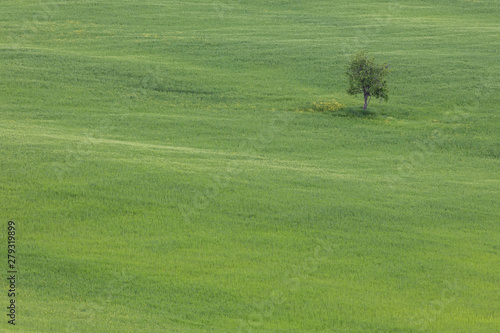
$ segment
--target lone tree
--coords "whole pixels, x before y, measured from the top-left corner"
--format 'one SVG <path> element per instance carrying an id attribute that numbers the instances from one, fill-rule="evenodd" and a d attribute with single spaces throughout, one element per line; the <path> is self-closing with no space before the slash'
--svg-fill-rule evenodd
<path id="1" fill-rule="evenodd" d="M 351 95 L 356 95 L 360 93 L 364 94 L 364 104 L 363 108 L 365 111 L 372 96 L 386 100 L 388 100 L 388 93 L 386 76 L 390 71 L 387 64 L 380 65 L 375 63 L 375 58 L 365 55 L 364 51 L 361 51 L 354 56 L 348 65 L 346 73 L 349 80 L 349 87 L 346 92 Z"/>

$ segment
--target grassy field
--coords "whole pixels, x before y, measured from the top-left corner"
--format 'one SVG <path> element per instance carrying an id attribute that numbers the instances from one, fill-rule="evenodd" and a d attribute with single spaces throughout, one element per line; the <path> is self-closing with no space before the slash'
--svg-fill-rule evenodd
<path id="1" fill-rule="evenodd" d="M 499 96 L 500 4 L 497 0 L 373 1 L 280 0 L 148 1 L 33 1 L 1 0 L 0 29 L 0 221 L 3 232 L 0 245 L 5 257 L 0 305 L 4 308 L 1 332 L 500 332 L 500 251 Z M 350 56 L 362 49 L 391 66 L 389 102 L 371 101 L 368 111 L 362 112 L 362 96 L 347 96 L 344 69 Z M 16 327 L 7 323 L 7 221 L 16 222 Z M 310 112 L 311 104 L 336 100 L 347 107 L 337 112 Z"/>

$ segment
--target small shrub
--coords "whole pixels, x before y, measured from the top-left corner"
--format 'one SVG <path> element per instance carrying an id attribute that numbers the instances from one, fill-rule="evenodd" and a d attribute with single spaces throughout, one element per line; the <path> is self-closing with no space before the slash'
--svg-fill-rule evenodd
<path id="1" fill-rule="evenodd" d="M 330 101 L 332 102 L 315 102 L 312 104 L 311 111 L 322 112 L 334 112 L 345 108 L 345 105 L 335 101 Z"/>

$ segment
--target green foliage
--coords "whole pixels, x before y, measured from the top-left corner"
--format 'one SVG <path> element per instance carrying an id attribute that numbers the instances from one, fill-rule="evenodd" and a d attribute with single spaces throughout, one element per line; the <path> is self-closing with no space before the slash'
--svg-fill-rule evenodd
<path id="1" fill-rule="evenodd" d="M 312 109 L 315 111 L 326 112 L 332 112 L 340 110 L 346 107 L 345 106 L 345 105 L 335 101 L 330 101 L 332 102 L 314 102 L 313 105 Z"/>
<path id="2" fill-rule="evenodd" d="M 367 108 L 369 100 L 373 97 L 388 101 L 388 93 L 386 76 L 389 72 L 388 65 L 386 64 L 381 65 L 376 63 L 374 57 L 372 57 L 365 55 L 364 51 L 359 51 L 352 59 L 347 68 L 346 74 L 347 74 L 349 82 L 347 93 L 351 95 L 363 94 L 365 102 L 363 109 Z"/>
<path id="3" fill-rule="evenodd" d="M 332 100 L 333 101 L 323 102 L 313 102 L 309 108 L 299 110 L 299 112 L 307 111 L 312 112 L 333 112 L 341 110 L 345 108 L 346 106 L 336 101 Z"/>

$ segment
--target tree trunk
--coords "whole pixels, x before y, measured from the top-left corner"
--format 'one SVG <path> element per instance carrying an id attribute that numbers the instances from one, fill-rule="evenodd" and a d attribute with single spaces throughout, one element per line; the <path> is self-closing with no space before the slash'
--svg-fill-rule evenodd
<path id="1" fill-rule="evenodd" d="M 363 110 L 366 110 L 368 105 L 368 99 L 369 95 L 368 93 L 364 93 L 364 103 Z"/>

